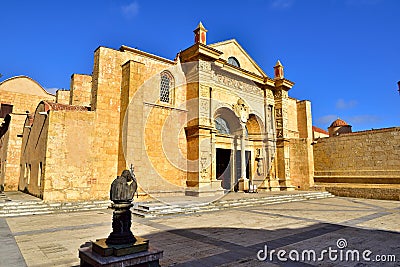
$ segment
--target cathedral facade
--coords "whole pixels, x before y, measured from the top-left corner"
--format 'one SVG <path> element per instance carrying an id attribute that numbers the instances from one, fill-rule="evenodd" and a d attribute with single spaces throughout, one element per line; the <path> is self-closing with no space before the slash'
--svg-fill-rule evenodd
<path id="1" fill-rule="evenodd" d="M 219 195 L 229 191 L 271 191 L 307 189 L 313 185 L 313 164 L 311 107 L 309 101 L 299 101 L 287 95 L 295 83 L 285 78 L 282 64 L 278 61 L 274 69 L 274 77 L 269 77 L 234 39 L 207 45 L 207 31 L 201 23 L 194 31 L 194 44 L 176 55 L 174 61 L 123 45 L 119 50 L 103 47 L 96 48 L 92 75 L 74 74 L 71 78 L 71 90 L 57 92 L 57 100 L 43 99 L 21 126 L 20 172 L 16 182 L 19 188 L 48 201 L 103 199 L 108 198 L 110 183 L 125 169 L 134 169 L 141 195 L 171 195 L 182 194 L 194 196 Z"/>

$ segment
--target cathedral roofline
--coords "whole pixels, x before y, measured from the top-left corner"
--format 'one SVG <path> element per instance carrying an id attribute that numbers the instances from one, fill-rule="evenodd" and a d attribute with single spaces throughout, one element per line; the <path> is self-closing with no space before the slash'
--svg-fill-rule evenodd
<path id="1" fill-rule="evenodd" d="M 246 51 L 238 42 L 235 38 L 224 41 L 216 42 L 218 43 L 209 44 L 210 47 L 213 47 L 230 43 L 234 43 L 239 49 L 248 59 L 253 65 L 264 77 L 268 77 L 264 71 Z"/>
<path id="2" fill-rule="evenodd" d="M 227 63 L 227 61 L 221 58 L 222 52 L 208 45 L 205 45 L 201 43 L 196 43 L 188 48 L 180 52 L 181 62 L 188 62 L 197 60 L 201 56 L 209 58 L 219 67 L 228 71 L 234 74 L 251 80 L 262 84 L 266 84 L 267 80 L 266 81 L 267 76 L 264 77 L 253 72 L 248 71 L 239 67 L 237 67 Z"/>
<path id="3" fill-rule="evenodd" d="M 39 89 L 40 87 L 41 92 L 46 94 L 50 96 L 55 96 L 55 94 L 53 94 L 47 91 L 40 83 L 28 76 L 24 75 L 18 75 L 6 79 L 0 82 L 0 88 L 2 85 L 4 86 L 8 83 L 22 79 L 25 79 L 29 81 L 38 86 Z M 9 91 L 3 88 L 0 89 L 3 90 Z M 15 93 L 22 93 L 20 92 L 19 92 L 15 91 Z M 14 92 L 14 91 L 10 91 L 12 92 Z"/>
<path id="4" fill-rule="evenodd" d="M 329 135 L 329 132 L 325 130 L 315 126 L 312 126 L 312 130 L 315 132 L 321 133 L 327 135 Z"/>
<path id="5" fill-rule="evenodd" d="M 180 53 L 181 62 L 188 62 L 193 61 L 199 58 L 200 55 L 202 55 L 210 58 L 214 60 L 220 59 L 219 58 L 219 56 L 223 53 L 213 48 L 208 46 L 201 43 L 196 43 L 181 52 Z"/>
<path id="6" fill-rule="evenodd" d="M 253 72 L 248 71 L 239 67 L 237 67 L 227 63 L 225 60 L 221 59 L 215 62 L 216 65 L 232 73 L 241 77 L 243 77 L 259 83 L 264 84 L 266 83 L 265 77 L 259 75 Z"/>
<path id="7" fill-rule="evenodd" d="M 175 61 L 158 56 L 147 52 L 142 51 L 138 49 L 130 47 L 123 45 L 122 45 L 119 50 L 119 51 L 124 52 L 129 51 L 127 52 L 131 52 L 144 56 L 154 59 L 170 64 L 176 64 L 176 61 Z"/>

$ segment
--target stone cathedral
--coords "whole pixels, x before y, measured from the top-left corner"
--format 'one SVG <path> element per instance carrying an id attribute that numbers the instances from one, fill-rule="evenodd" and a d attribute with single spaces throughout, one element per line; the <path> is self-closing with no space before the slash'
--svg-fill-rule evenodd
<path id="1" fill-rule="evenodd" d="M 72 74 L 70 90 L 58 91 L 55 98 L 48 97 L 37 103 L 36 110 L 29 110 L 19 136 L 20 152 L 16 154 L 17 175 L 13 176 L 2 173 L 1 182 L 5 187 L 23 190 L 49 201 L 104 199 L 108 198 L 110 184 L 123 169 L 133 168 L 138 182 L 140 195 L 180 195 L 203 196 L 222 194 L 229 191 L 246 191 L 255 187 L 258 191 L 306 190 L 313 185 L 313 165 L 311 105 L 309 101 L 290 98 L 289 92 L 295 83 L 285 78 L 283 65 L 278 61 L 272 69 L 273 77 L 266 74 L 235 39 L 207 45 L 207 29 L 200 23 L 194 31 L 194 44 L 176 55 L 174 61 L 127 46 L 121 46 L 118 50 L 99 46 L 95 51 L 92 75 Z"/>

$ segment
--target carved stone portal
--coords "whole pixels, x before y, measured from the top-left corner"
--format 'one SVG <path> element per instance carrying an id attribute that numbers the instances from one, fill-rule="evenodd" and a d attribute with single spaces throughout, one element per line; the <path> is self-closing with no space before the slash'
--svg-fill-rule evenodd
<path id="1" fill-rule="evenodd" d="M 245 103 L 243 99 L 239 98 L 236 105 L 235 103 L 233 106 L 233 108 L 235 113 L 239 118 L 241 122 L 241 123 L 245 124 L 249 118 L 249 114 L 250 114 L 249 108 Z"/>

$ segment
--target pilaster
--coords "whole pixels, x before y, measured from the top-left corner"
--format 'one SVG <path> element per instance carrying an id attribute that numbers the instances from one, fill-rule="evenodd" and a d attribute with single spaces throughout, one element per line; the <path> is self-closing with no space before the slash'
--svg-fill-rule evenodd
<path id="1" fill-rule="evenodd" d="M 279 182 L 280 190 L 294 190 L 294 188 L 291 184 L 290 169 L 290 151 L 289 142 L 288 119 L 288 91 L 293 85 L 293 83 L 283 78 L 275 78 L 275 89 L 274 93 L 275 105 L 275 112 L 276 134 L 276 165 L 276 176 Z"/>
<path id="2" fill-rule="evenodd" d="M 213 126 L 213 122 L 211 110 L 212 89 L 210 85 L 211 78 L 211 61 L 203 60 L 201 56 L 194 62 L 188 64 L 193 66 L 186 69 L 187 79 L 189 81 L 187 98 L 189 105 L 189 117 L 193 118 L 185 129 L 188 142 L 188 157 L 191 162 L 190 167 L 191 171 L 188 175 L 188 179 L 187 184 L 188 188 L 185 194 L 194 196 L 214 195 L 223 192 L 220 181 L 216 179 L 216 164 L 214 156 L 215 154 L 215 130 Z M 197 79 L 193 78 L 194 71 L 197 72 Z"/>

